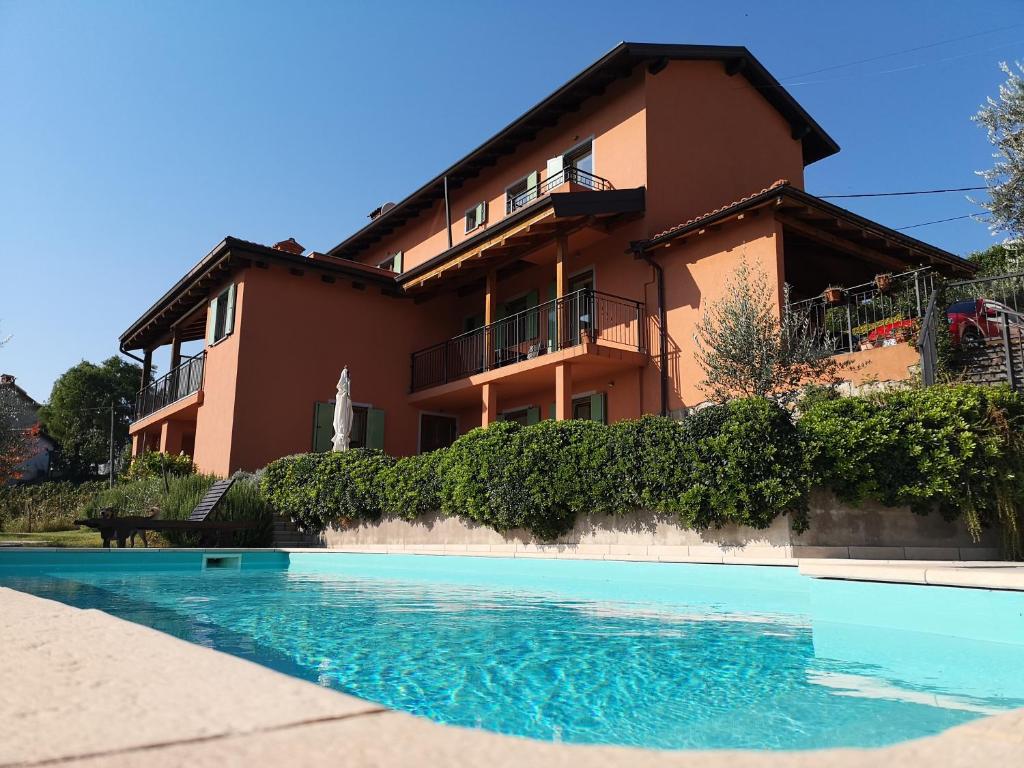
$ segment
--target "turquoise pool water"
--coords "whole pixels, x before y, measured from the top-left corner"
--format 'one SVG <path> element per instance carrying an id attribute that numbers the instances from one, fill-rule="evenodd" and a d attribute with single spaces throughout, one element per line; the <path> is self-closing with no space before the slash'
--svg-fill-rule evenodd
<path id="1" fill-rule="evenodd" d="M 986 714 L 1024 705 L 1024 593 L 811 580 L 789 568 L 373 555 L 243 553 L 240 570 L 201 567 L 201 553 L 114 553 L 0 553 L 0 584 L 83 608 L 95 608 L 323 685 L 433 720 L 540 739 L 664 748 L 735 748 L 780 749 L 880 745 L 935 733 Z"/>

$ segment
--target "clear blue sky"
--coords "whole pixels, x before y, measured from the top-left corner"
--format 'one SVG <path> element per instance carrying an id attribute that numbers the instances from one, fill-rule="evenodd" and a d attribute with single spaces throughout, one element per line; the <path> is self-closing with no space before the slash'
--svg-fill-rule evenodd
<path id="1" fill-rule="evenodd" d="M 969 118 L 1003 80 L 997 62 L 1024 58 L 1024 3 L 1020 0 L 824 3 L 756 2 L 432 2 L 61 2 L 0 0 L 0 334 L 14 337 L 0 352 L 0 367 L 43 401 L 57 375 L 83 358 L 98 361 L 116 352 L 118 334 L 227 233 L 268 244 L 292 235 L 308 248 L 325 250 L 366 222 L 366 213 L 385 200 L 400 199 L 622 40 L 747 45 L 840 144 L 842 152 L 807 169 L 807 188 L 818 194 L 971 186 L 991 159 L 986 137 Z M 978 210 L 960 194 L 844 203 L 850 208 L 894 227 L 971 213 Z M 994 242 L 985 224 L 969 219 L 910 230 L 916 236 L 963 255 Z M 857 65 L 804 73 L 921 46 L 930 47 Z"/>

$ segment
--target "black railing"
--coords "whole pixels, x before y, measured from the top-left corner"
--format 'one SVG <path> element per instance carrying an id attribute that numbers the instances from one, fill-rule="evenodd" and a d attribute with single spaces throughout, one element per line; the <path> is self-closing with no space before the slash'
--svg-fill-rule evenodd
<path id="1" fill-rule="evenodd" d="M 510 214 L 522 208 L 553 190 L 564 183 L 570 182 L 597 191 L 612 190 L 612 184 L 603 178 L 573 166 L 567 166 L 560 171 L 550 176 L 546 179 L 516 195 L 508 197 L 506 204 L 506 214 Z"/>
<path id="2" fill-rule="evenodd" d="M 933 295 L 924 317 L 918 342 L 923 383 L 930 386 L 940 379 L 940 367 L 949 365 L 948 373 L 967 380 L 982 383 L 1007 382 L 1013 389 L 1024 390 L 1024 273 L 1010 273 L 1002 275 L 946 282 Z M 940 361 L 940 341 L 947 349 L 945 357 Z"/>
<path id="3" fill-rule="evenodd" d="M 135 416 L 136 421 L 200 390 L 203 382 L 205 351 L 191 357 L 185 358 L 178 366 L 140 390 L 136 397 Z"/>
<path id="4" fill-rule="evenodd" d="M 416 391 L 578 345 L 586 341 L 597 341 L 632 350 L 646 351 L 644 327 L 644 304 L 639 301 L 584 289 L 501 319 L 496 322 L 413 353 L 411 357 L 411 390 Z"/>
<path id="5" fill-rule="evenodd" d="M 896 275 L 879 276 L 874 282 L 839 289 L 830 297 L 831 289 L 820 296 L 789 304 L 789 311 L 805 317 L 811 328 L 834 345 L 836 353 L 845 353 L 917 339 L 922 319 L 935 286 L 935 275 L 929 268 L 923 268 Z"/>

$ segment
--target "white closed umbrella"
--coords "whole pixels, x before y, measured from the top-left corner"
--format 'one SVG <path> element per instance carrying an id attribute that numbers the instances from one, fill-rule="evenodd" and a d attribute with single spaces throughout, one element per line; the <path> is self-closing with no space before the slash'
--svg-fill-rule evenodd
<path id="1" fill-rule="evenodd" d="M 351 383 L 347 366 L 344 367 L 338 382 L 333 424 L 334 434 L 332 444 L 334 451 L 343 451 L 349 448 L 353 418 L 353 411 L 351 393 Z"/>

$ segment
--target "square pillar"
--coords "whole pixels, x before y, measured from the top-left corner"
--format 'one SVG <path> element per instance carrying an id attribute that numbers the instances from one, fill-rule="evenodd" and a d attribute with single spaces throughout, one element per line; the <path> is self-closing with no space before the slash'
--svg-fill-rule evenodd
<path id="1" fill-rule="evenodd" d="M 498 420 L 497 391 L 497 385 L 490 383 L 486 383 L 482 385 L 482 401 L 481 426 L 486 427 Z"/>
<path id="2" fill-rule="evenodd" d="M 147 347 L 144 351 L 144 357 L 140 389 L 144 388 L 151 382 L 152 370 L 152 349 Z"/>
<path id="3" fill-rule="evenodd" d="M 483 351 L 484 357 L 482 369 L 487 370 L 492 367 L 493 359 L 493 335 L 491 324 L 495 321 L 497 313 L 496 308 L 497 291 L 496 287 L 497 277 L 497 269 L 492 269 L 487 273 L 485 287 L 484 328 Z"/>
<path id="4" fill-rule="evenodd" d="M 172 335 L 169 370 L 173 370 L 179 366 L 181 356 L 180 352 L 181 344 L 181 340 L 177 326 L 172 331 Z"/>
<path id="5" fill-rule="evenodd" d="M 570 364 L 563 362 L 555 365 L 555 417 L 558 421 L 572 419 L 572 373 Z"/>
<path id="6" fill-rule="evenodd" d="M 180 424 L 170 420 L 162 422 L 160 427 L 159 450 L 164 453 L 175 454 L 180 453 L 182 448 L 181 443 L 182 435 L 183 431 Z"/>
<path id="7" fill-rule="evenodd" d="M 568 267 L 567 263 L 568 253 L 568 247 L 567 238 L 564 234 L 556 238 L 556 268 L 555 295 L 556 299 L 560 299 L 568 292 Z"/>

